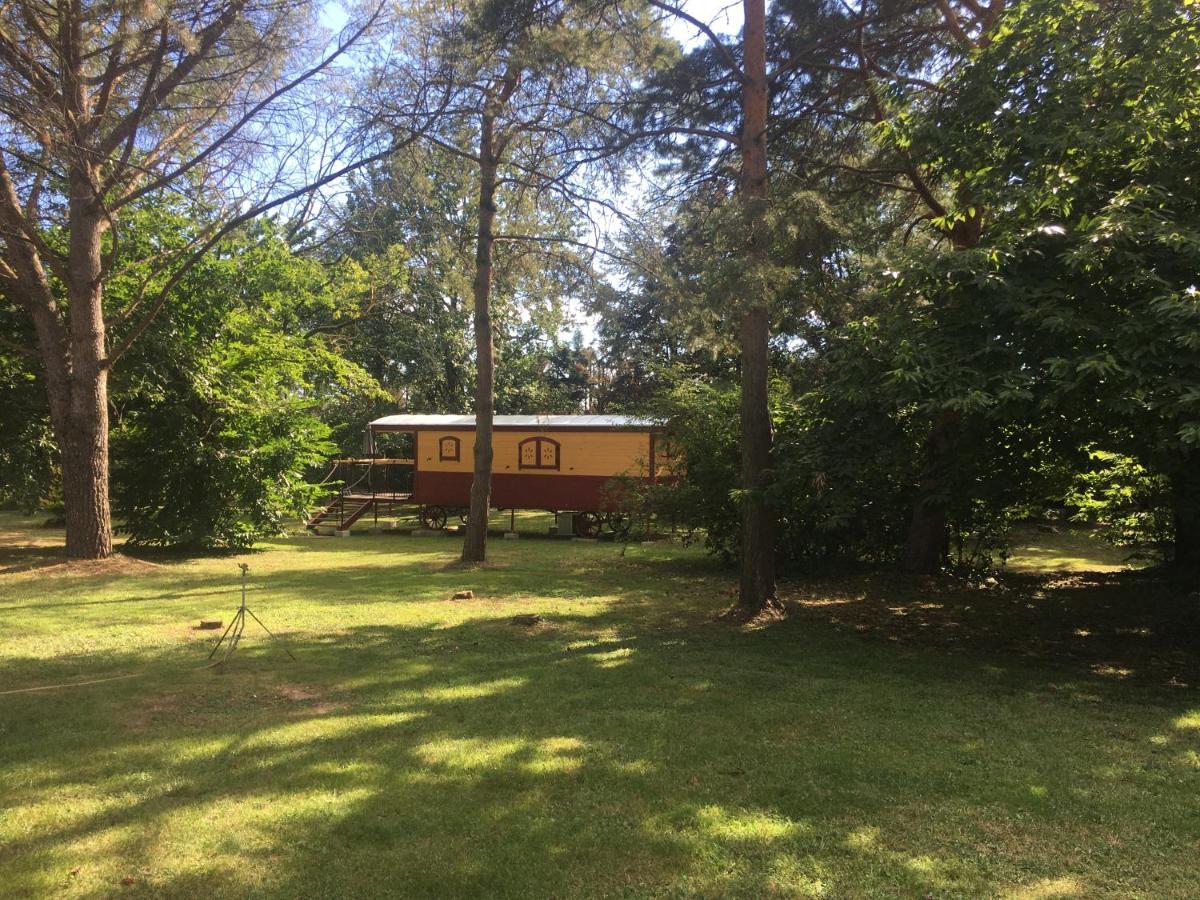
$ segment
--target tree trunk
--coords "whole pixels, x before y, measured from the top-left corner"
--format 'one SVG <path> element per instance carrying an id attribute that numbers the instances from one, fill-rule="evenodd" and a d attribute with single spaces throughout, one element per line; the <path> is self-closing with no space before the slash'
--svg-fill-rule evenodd
<path id="1" fill-rule="evenodd" d="M 109 466 L 107 392 L 106 375 L 102 370 L 86 384 L 84 379 L 74 378 L 71 407 L 66 430 L 58 435 L 61 457 L 66 529 L 66 548 L 69 556 L 82 559 L 102 559 L 112 554 L 112 532 L 109 499 Z"/>
<path id="2" fill-rule="evenodd" d="M 742 503 L 742 544 L 738 605 L 744 612 L 752 614 L 776 605 L 774 519 L 765 494 L 772 439 L 768 397 L 769 319 L 766 297 L 746 297 L 740 329 L 741 350 Z M 767 226 L 768 169 L 766 152 L 768 105 L 765 48 L 765 0 L 744 0 L 743 129 L 741 139 L 742 168 L 740 194 L 747 218 L 748 256 L 754 270 L 766 265 L 769 256 Z"/>
<path id="3" fill-rule="evenodd" d="M 764 308 L 756 308 L 746 314 L 741 324 L 742 358 L 742 398 L 741 409 L 743 488 L 741 567 L 739 590 L 739 607 L 752 614 L 776 605 L 774 518 L 765 494 L 772 439 L 767 390 L 768 358 L 768 315 Z"/>
<path id="4" fill-rule="evenodd" d="M 55 270 L 70 300 L 65 317 L 34 240 L 22 237 L 21 205 L 3 155 L 0 151 L 0 226 L 6 230 L 6 261 L 12 272 L 2 283 L 9 296 L 26 309 L 33 323 L 46 382 L 51 424 L 61 452 L 68 555 L 78 558 L 105 558 L 113 551 L 108 489 L 107 377 L 103 312 L 101 246 L 105 220 L 95 196 L 95 171 L 83 162 L 70 170 L 69 241 L 66 266 Z"/>
<path id="5" fill-rule="evenodd" d="M 1200 570 L 1200 453 L 1191 452 L 1184 455 L 1183 464 L 1171 475 L 1171 493 L 1174 522 L 1174 545 L 1173 562 L 1176 567 L 1188 570 Z"/>
<path id="6" fill-rule="evenodd" d="M 62 458 L 67 553 L 70 557 L 91 559 L 106 558 L 112 553 L 112 530 L 109 497 L 109 439 L 105 327 L 103 314 L 102 261 L 101 252 L 104 221 L 95 191 L 99 173 L 91 166 L 83 163 L 71 172 L 70 229 L 67 290 L 69 299 L 70 394 L 56 430 Z"/>
<path id="7" fill-rule="evenodd" d="M 934 422 L 924 448 L 925 458 L 912 513 L 902 563 L 904 571 L 914 574 L 934 574 L 940 571 L 946 560 L 949 548 L 949 537 L 945 493 L 945 474 L 953 464 L 953 453 L 961 414 L 944 411 Z M 954 223 L 948 235 L 955 252 L 977 247 L 982 239 L 984 213 L 981 207 L 974 207 L 974 213 Z M 960 206 L 970 206 L 965 196 L 959 196 Z"/>
<path id="8" fill-rule="evenodd" d="M 479 216 L 476 253 L 476 268 L 473 286 L 474 311 L 473 318 L 477 363 L 477 380 L 475 400 L 475 421 L 474 470 L 462 560 L 470 562 L 485 561 L 493 455 L 492 441 L 494 410 L 494 352 L 490 305 L 493 259 L 496 184 L 498 161 L 495 145 L 495 115 L 490 111 L 484 113 L 481 120 L 479 163 L 480 171 Z"/>
<path id="9" fill-rule="evenodd" d="M 947 521 L 945 476 L 952 460 L 952 453 L 960 416 L 956 413 L 944 413 L 937 418 L 925 443 L 925 457 L 903 556 L 904 570 L 916 574 L 933 574 L 940 570 L 946 559 L 949 544 Z"/>

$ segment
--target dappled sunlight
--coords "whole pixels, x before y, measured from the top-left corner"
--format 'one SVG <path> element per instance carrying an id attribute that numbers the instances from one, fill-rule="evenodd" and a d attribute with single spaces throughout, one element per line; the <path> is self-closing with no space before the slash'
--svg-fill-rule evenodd
<path id="1" fill-rule="evenodd" d="M 895 873 L 895 880 L 909 880 L 929 888 L 948 889 L 954 884 L 952 866 L 928 853 L 913 854 L 889 845 L 885 837 L 886 830 L 876 825 L 852 827 L 844 836 L 842 843 L 850 852 L 874 861 L 874 865 L 881 866 Z"/>
<path id="2" fill-rule="evenodd" d="M 518 738 L 487 740 L 467 738 L 444 738 L 422 744 L 413 749 L 416 756 L 429 765 L 468 770 L 501 767 L 506 763 L 508 758 L 525 750 L 529 744 L 526 740 Z"/>
<path id="3" fill-rule="evenodd" d="M 788 854 L 778 854 L 771 857 L 767 864 L 763 887 L 765 893 L 772 895 L 824 898 L 838 896 L 831 886 L 838 881 L 829 868 L 811 854 L 800 857 Z"/>
<path id="4" fill-rule="evenodd" d="M 1189 712 L 1175 719 L 1173 724 L 1175 728 L 1183 730 L 1200 730 L 1200 708 Z"/>
<path id="5" fill-rule="evenodd" d="M 344 786 L 335 788 L 310 787 L 302 795 L 292 791 L 281 792 L 257 791 L 240 802 L 237 796 L 214 801 L 205 813 L 215 818 L 223 814 L 240 814 L 236 808 L 241 803 L 249 806 L 251 822 L 268 831 L 277 820 L 304 815 L 331 816 L 343 815 L 360 805 L 375 793 L 373 789 Z"/>
<path id="6" fill-rule="evenodd" d="M 611 648 L 628 643 L 629 638 L 622 636 L 617 628 L 608 627 L 599 629 L 587 637 L 582 637 L 568 641 L 564 646 L 564 650 L 569 653 L 581 652 L 587 654 L 598 652 L 602 652 L 601 648 Z"/>
<path id="7" fill-rule="evenodd" d="M 1084 886 L 1078 879 L 1068 876 L 1040 879 L 1033 883 L 1005 891 L 1001 896 L 1006 900 L 1055 900 L 1087 896 Z"/>
<path id="8" fill-rule="evenodd" d="M 63 849 L 72 855 L 74 859 L 93 861 L 130 858 L 130 848 L 142 846 L 146 838 L 145 829 L 134 822 L 119 824 L 101 825 L 86 832 L 76 835 L 64 842 Z"/>
<path id="9" fill-rule="evenodd" d="M 600 668 L 614 668 L 630 662 L 635 650 L 631 647 L 623 647 L 611 650 L 584 654 L 591 660 Z"/>
<path id="10" fill-rule="evenodd" d="M 866 850 L 874 848 L 878 845 L 881 830 L 876 826 L 863 825 L 850 830 L 845 837 L 845 845 L 852 850 Z"/>
<path id="11" fill-rule="evenodd" d="M 661 772 L 663 768 L 661 764 L 647 759 L 638 759 L 628 760 L 610 759 L 608 763 L 613 772 L 627 776 L 642 777 L 654 775 Z"/>
<path id="12" fill-rule="evenodd" d="M 697 825 L 701 830 L 715 837 L 727 840 L 769 842 L 795 835 L 811 826 L 789 820 L 779 816 L 751 810 L 738 810 L 728 811 L 718 806 L 705 806 L 696 812 Z"/>
<path id="13" fill-rule="evenodd" d="M 371 731 L 382 731 L 404 724 L 409 724 L 427 714 L 421 711 L 402 711 L 404 712 L 341 715 L 316 719 L 306 719 L 293 723 L 261 729 L 243 740 L 241 750 L 250 751 L 275 747 L 285 749 L 294 748 L 298 745 L 342 740 Z M 311 748 L 306 748 L 306 752 L 311 752 Z"/>
<path id="14" fill-rule="evenodd" d="M 19 807 L 9 806 L 10 814 L 0 817 L 0 840 L 8 846 L 52 835 L 66 823 L 76 820 L 101 820 L 107 813 L 118 812 L 137 798 L 133 795 L 119 792 L 106 782 L 103 795 L 87 790 L 88 782 L 64 785 L 66 789 L 75 788 L 74 795 L 68 807 L 64 806 L 59 796 L 42 800 L 21 802 Z M 20 816 L 11 814 L 19 808 Z"/>
<path id="15" fill-rule="evenodd" d="M 1095 664 L 1090 667 L 1092 672 L 1101 677 L 1108 678 L 1124 679 L 1133 676 L 1136 672 L 1132 669 L 1127 667 L 1104 664 Z"/>
<path id="16" fill-rule="evenodd" d="M 576 752 L 583 749 L 584 744 L 579 738 L 563 736 L 542 739 L 537 745 L 538 752 L 548 754 L 559 754 L 569 752 Z"/>
<path id="17" fill-rule="evenodd" d="M 1009 565 L 1016 571 L 1035 573 L 1041 572 L 1084 571 L 1114 572 L 1126 570 L 1133 567 L 1130 563 L 1120 560 L 1105 562 L 1099 562 L 1092 558 L 1063 553 L 1058 546 L 1041 546 L 1030 542 L 1012 547 L 1012 551 L 1017 560 Z"/>
<path id="18" fill-rule="evenodd" d="M 857 602 L 861 602 L 864 598 L 861 596 L 851 598 L 847 597 L 831 597 L 819 596 L 817 597 L 787 597 L 788 601 L 804 607 L 815 608 L 842 606 Z"/>
<path id="19" fill-rule="evenodd" d="M 910 858 L 904 861 L 905 867 L 914 872 L 924 875 L 934 876 L 940 869 L 939 863 L 931 857 L 925 855 Z"/>
<path id="20" fill-rule="evenodd" d="M 583 741 L 572 737 L 545 738 L 533 748 L 533 757 L 522 764 L 523 770 L 536 775 L 567 774 L 579 771 L 585 764 L 584 751 L 586 746 Z"/>
<path id="21" fill-rule="evenodd" d="M 1118 572 L 1140 567 L 1146 564 L 1130 559 L 1129 551 L 1108 544 L 1084 531 L 1066 527 L 1048 533 L 1029 526 L 1019 526 L 1012 531 L 1007 568 L 1015 572 L 1026 574 L 1043 574 L 1069 572 Z"/>
<path id="22" fill-rule="evenodd" d="M 510 677 L 511 678 L 497 679 L 489 682 L 467 683 L 458 685 L 426 689 L 420 693 L 423 698 L 440 702 L 478 699 L 493 696 L 504 691 L 512 690 L 524 686 L 527 682 L 526 678 Z"/>

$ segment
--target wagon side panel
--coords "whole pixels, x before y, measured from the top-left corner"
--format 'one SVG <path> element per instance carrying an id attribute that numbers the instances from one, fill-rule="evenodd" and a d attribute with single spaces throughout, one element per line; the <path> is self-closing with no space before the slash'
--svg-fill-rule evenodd
<path id="1" fill-rule="evenodd" d="M 507 508 L 582 510 L 607 510 L 614 506 L 607 487 L 614 477 L 648 477 L 651 451 L 650 433 L 619 431 L 497 430 L 493 435 L 492 507 Z M 418 433 L 413 500 L 424 505 L 467 506 L 473 473 L 474 431 L 429 429 Z"/>
<path id="2" fill-rule="evenodd" d="M 418 430 L 416 434 L 414 457 L 414 478 L 413 501 L 424 506 L 468 507 L 473 468 L 474 432 L 469 430 Z"/>

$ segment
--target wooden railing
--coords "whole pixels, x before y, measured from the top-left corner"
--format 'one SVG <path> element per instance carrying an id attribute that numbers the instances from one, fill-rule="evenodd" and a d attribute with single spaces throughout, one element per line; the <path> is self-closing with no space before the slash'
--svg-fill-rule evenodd
<path id="1" fill-rule="evenodd" d="M 403 465 L 412 466 L 416 463 L 414 459 L 402 458 L 371 458 L 355 458 L 335 459 L 331 461 L 334 464 L 388 465 Z"/>

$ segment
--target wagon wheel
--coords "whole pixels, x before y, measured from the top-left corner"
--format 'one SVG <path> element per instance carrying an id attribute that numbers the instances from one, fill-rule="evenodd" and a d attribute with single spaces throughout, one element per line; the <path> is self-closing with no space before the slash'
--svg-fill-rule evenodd
<path id="1" fill-rule="evenodd" d="M 465 507 L 460 507 L 455 510 L 455 513 L 459 519 L 461 524 L 466 525 L 468 521 L 469 513 L 469 508 Z"/>
<path id="2" fill-rule="evenodd" d="M 600 519 L 597 514 L 590 512 L 580 512 L 575 514 L 574 519 L 574 534 L 579 537 L 589 538 L 595 536 L 599 530 L 600 524 Z"/>
<path id="3" fill-rule="evenodd" d="M 422 507 L 420 514 L 420 520 L 423 527 L 432 530 L 440 530 L 445 527 L 447 520 L 446 510 L 442 507 L 438 506 L 431 506 L 427 507 Z"/>
<path id="4" fill-rule="evenodd" d="M 617 512 L 607 513 L 603 520 L 603 524 L 604 528 L 607 532 L 612 534 L 615 539 L 620 540 L 627 538 L 630 532 L 632 524 L 632 520 L 631 516 L 625 513 Z"/>

